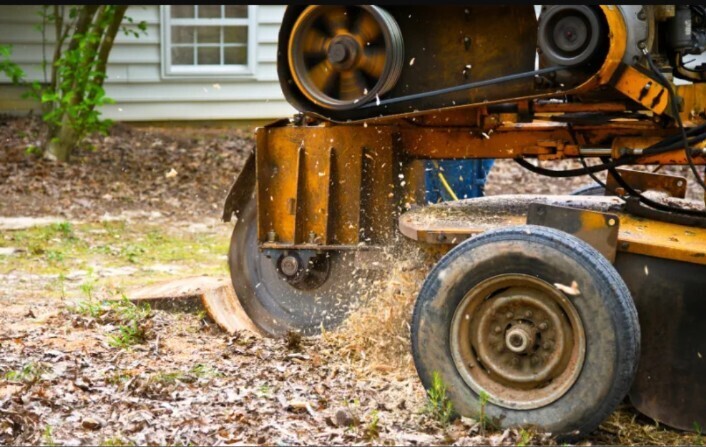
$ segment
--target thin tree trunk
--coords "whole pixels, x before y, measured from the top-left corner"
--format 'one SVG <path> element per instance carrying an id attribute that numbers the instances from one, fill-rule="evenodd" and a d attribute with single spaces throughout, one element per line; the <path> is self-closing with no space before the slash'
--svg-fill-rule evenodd
<path id="1" fill-rule="evenodd" d="M 123 5 L 115 6 L 102 5 L 98 7 L 84 6 L 74 28 L 74 35 L 78 34 L 92 33 L 100 37 L 97 40 L 89 43 L 86 48 L 82 50 L 88 57 L 84 58 L 78 66 L 73 67 L 72 79 L 56 80 L 57 74 L 53 72 L 53 84 L 57 88 L 66 81 L 71 85 L 70 89 L 74 94 L 71 99 L 71 105 L 75 106 L 86 100 L 91 107 L 95 107 L 95 90 L 90 93 L 86 91 L 86 86 L 92 83 L 99 87 L 103 85 L 108 58 L 128 6 Z M 82 137 L 76 129 L 75 124 L 70 116 L 64 114 L 61 118 L 61 124 L 50 130 L 48 139 L 45 145 L 45 157 L 62 161 L 68 161 L 72 151 Z M 69 50 L 77 49 L 79 39 L 72 38 L 69 45 Z M 61 54 L 61 47 L 58 45 L 56 54 Z M 97 77 L 94 73 L 101 73 Z"/>
<path id="2" fill-rule="evenodd" d="M 64 114 L 60 126 L 50 126 L 45 145 L 44 155 L 46 158 L 64 162 L 69 160 L 71 152 L 77 142 L 77 136 L 69 117 Z M 82 6 L 74 27 L 67 51 L 76 50 L 81 40 L 74 36 L 83 35 L 88 32 L 95 19 L 96 12 L 98 11 L 99 7 L 95 5 Z M 54 58 L 52 69 L 52 91 L 58 91 L 61 81 L 58 74 L 57 65 L 63 50 L 64 39 L 69 35 L 67 33 L 64 38 L 57 42 L 55 49 Z M 71 84 L 75 86 L 76 77 L 80 74 L 75 72 Z"/>
<path id="3" fill-rule="evenodd" d="M 64 115 L 62 119 L 61 125 L 49 134 L 49 138 L 46 144 L 44 156 L 49 159 L 64 162 L 68 161 L 72 152 L 78 141 L 76 133 L 68 116 Z"/>
<path id="4" fill-rule="evenodd" d="M 115 10 L 114 15 L 105 33 L 99 48 L 96 71 L 100 73 L 106 73 L 107 63 L 109 55 L 114 43 L 115 38 L 117 34 L 128 7 L 127 5 L 117 5 Z M 97 85 L 102 86 L 105 79 L 105 75 L 98 80 Z"/>

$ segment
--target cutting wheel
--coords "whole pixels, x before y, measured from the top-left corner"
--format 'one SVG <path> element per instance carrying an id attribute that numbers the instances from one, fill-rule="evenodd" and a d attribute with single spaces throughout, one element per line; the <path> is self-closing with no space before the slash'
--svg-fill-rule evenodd
<path id="1" fill-rule="evenodd" d="M 288 59 L 293 80 L 304 95 L 317 105 L 333 110 L 347 110 L 355 108 L 383 95 L 395 85 L 403 67 L 404 45 L 399 27 L 390 14 L 376 6 L 325 6 L 309 6 L 299 17 L 293 28 L 288 47 Z"/>
<path id="2" fill-rule="evenodd" d="M 258 248 L 256 216 L 256 201 L 252 198 L 242 209 L 233 232 L 229 253 L 229 266 L 235 292 L 245 312 L 260 330 L 271 336 L 280 336 L 290 331 L 298 331 L 308 335 L 320 332 L 322 328 L 333 328 L 342 321 L 356 302 L 360 289 L 358 279 L 366 273 L 355 269 L 352 253 L 338 252 L 328 252 L 314 262 L 315 268 L 310 281 L 288 281 L 277 268 L 282 263 L 267 256 Z"/>

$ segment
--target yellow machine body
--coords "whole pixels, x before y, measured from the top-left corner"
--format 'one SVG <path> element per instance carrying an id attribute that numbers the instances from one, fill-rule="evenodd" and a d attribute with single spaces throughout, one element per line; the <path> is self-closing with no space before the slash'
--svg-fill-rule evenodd
<path id="1" fill-rule="evenodd" d="M 399 234 L 445 251 L 481 233 L 534 221 L 572 233 L 595 248 L 613 264 L 628 285 L 638 309 L 643 335 L 641 365 L 630 397 L 642 412 L 684 430 L 706 424 L 706 390 L 700 377 L 706 374 L 706 340 L 692 314 L 706 309 L 706 217 L 655 210 L 629 199 L 626 206 L 614 194 L 627 194 L 611 173 L 607 195 L 598 197 L 502 196 L 425 206 L 423 160 L 476 158 L 557 160 L 599 157 L 619 162 L 621 178 L 641 192 L 656 191 L 673 206 L 705 207 L 685 200 L 686 179 L 622 170 L 629 165 L 706 165 L 706 138 L 692 142 L 687 156 L 679 124 L 694 136 L 706 121 L 706 85 L 698 71 L 675 66 L 684 52 L 666 50 L 673 20 L 685 11 L 674 6 L 604 6 L 580 11 L 601 32 L 590 59 L 580 55 L 550 54 L 541 19 L 575 13 L 544 8 L 538 22 L 531 6 L 360 7 L 357 22 L 346 32 L 344 7 L 293 6 L 287 9 L 280 34 L 279 77 L 287 100 L 304 113 L 257 129 L 257 149 L 228 197 L 224 219 L 240 214 L 255 192 L 257 248 L 275 263 L 280 274 L 289 270 L 293 252 L 309 258 L 323 253 L 374 251 L 391 245 Z M 652 72 L 646 58 L 667 51 L 657 63 L 672 68 L 676 74 L 692 73 L 694 83 L 676 86 Z M 393 24 L 383 30 L 387 59 L 366 50 L 366 40 L 375 33 L 373 22 Z M 550 206 L 554 221 L 531 215 L 539 206 Z M 672 149 L 652 152 L 649 148 L 669 140 Z M 292 284 L 300 284 L 299 273 L 287 273 Z M 318 52 L 325 58 L 318 62 L 305 55 Z M 566 56 L 566 65 L 557 65 L 555 59 Z M 246 278 L 236 271 L 233 284 Z M 323 40 L 323 28 L 334 36 Z M 670 376 L 672 364 L 681 375 Z M 669 308 L 670 315 L 654 315 Z M 356 82 L 372 86 L 358 89 Z"/>

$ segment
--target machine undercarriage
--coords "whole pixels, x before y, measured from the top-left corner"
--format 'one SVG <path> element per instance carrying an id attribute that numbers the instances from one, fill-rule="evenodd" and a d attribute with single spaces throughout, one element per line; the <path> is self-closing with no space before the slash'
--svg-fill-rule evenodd
<path id="1" fill-rule="evenodd" d="M 223 219 L 237 218 L 229 258 L 235 290 L 246 312 L 263 333 L 276 336 L 293 329 L 309 334 L 340 323 L 359 290 L 350 287 L 351 278 L 366 279 L 365 260 L 403 236 L 439 252 L 439 261 L 426 280 L 415 306 L 411 335 L 415 363 L 423 384 L 429 385 L 433 371 L 442 375 L 458 413 L 475 416 L 481 394 L 489 397 L 488 415 L 502 426 L 535 425 L 566 437 L 594 429 L 627 394 L 640 411 L 666 424 L 687 430 L 706 425 L 706 386 L 700 378 L 706 373 L 706 342 L 700 317 L 706 309 L 706 214 L 702 201 L 686 200 L 686 178 L 626 169 L 631 165 L 689 165 L 700 184 L 706 159 L 706 67 L 688 59 L 706 51 L 706 9 L 699 5 L 544 6 L 537 16 L 532 6 L 292 6 L 287 9 L 280 33 L 278 71 L 284 95 L 302 113 L 258 129 L 257 147 L 227 197 Z M 549 178 L 609 173 L 595 196 L 494 196 L 433 205 L 424 204 L 423 160 L 505 157 Z M 584 167 L 567 171 L 549 170 L 535 161 L 579 159 Z"/>

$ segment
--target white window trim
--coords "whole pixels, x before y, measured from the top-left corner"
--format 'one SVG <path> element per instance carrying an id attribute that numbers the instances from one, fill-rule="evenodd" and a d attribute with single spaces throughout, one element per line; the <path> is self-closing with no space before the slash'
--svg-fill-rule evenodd
<path id="1" fill-rule="evenodd" d="M 255 77 L 257 64 L 257 5 L 248 5 L 248 19 L 219 19 L 219 23 L 226 25 L 231 24 L 235 25 L 247 22 L 248 30 L 248 42 L 247 46 L 248 58 L 248 64 L 240 66 L 171 66 L 171 49 L 169 44 L 171 40 L 171 25 L 179 25 L 182 19 L 171 19 L 170 14 L 170 5 L 161 5 L 161 74 L 163 79 L 181 80 L 186 79 L 211 79 L 215 78 L 242 79 L 251 79 Z M 189 25 L 194 24 L 194 20 L 189 20 Z M 207 23 L 208 19 L 199 19 Z M 196 19 L 196 25 L 200 20 Z"/>

